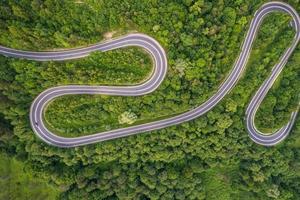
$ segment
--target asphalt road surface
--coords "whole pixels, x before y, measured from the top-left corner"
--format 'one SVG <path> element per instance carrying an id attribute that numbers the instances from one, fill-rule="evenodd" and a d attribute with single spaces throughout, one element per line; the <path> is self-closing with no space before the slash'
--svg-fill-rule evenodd
<path id="1" fill-rule="evenodd" d="M 88 56 L 91 52 L 98 51 L 105 51 L 132 46 L 137 46 L 145 49 L 152 57 L 154 65 L 152 74 L 147 81 L 139 85 L 131 86 L 99 86 L 77 85 L 69 85 L 50 88 L 38 95 L 31 105 L 30 118 L 32 128 L 36 135 L 48 144 L 60 147 L 74 147 L 113 139 L 160 129 L 192 120 L 205 114 L 217 105 L 231 90 L 235 86 L 245 69 L 251 50 L 254 41 L 260 26 L 265 16 L 272 12 L 277 11 L 285 12 L 292 16 L 293 20 L 293 26 L 296 31 L 296 34 L 291 44 L 284 53 L 279 62 L 273 68 L 271 74 L 258 90 L 247 107 L 245 122 L 250 138 L 256 143 L 267 146 L 275 145 L 284 139 L 290 132 L 295 121 L 299 109 L 292 113 L 290 121 L 283 127 L 274 133 L 266 134 L 259 132 L 255 126 L 254 121 L 256 112 L 268 91 L 284 67 L 288 59 L 296 47 L 300 39 L 300 19 L 296 11 L 287 4 L 279 2 L 270 2 L 265 4 L 257 10 L 251 23 L 243 44 L 241 50 L 240 54 L 225 81 L 221 84 L 216 93 L 201 105 L 189 111 L 171 118 L 156 121 L 149 123 L 97 133 L 92 135 L 70 138 L 60 137 L 48 130 L 43 121 L 43 114 L 45 106 L 51 101 L 60 96 L 80 94 L 100 94 L 122 96 L 138 96 L 150 93 L 159 87 L 167 72 L 167 61 L 166 54 L 164 50 L 157 41 L 150 37 L 142 34 L 130 34 L 120 38 L 97 44 L 88 47 L 68 50 L 55 52 L 33 52 L 17 50 L 0 46 L 0 54 L 13 57 L 42 61 L 75 59 Z"/>

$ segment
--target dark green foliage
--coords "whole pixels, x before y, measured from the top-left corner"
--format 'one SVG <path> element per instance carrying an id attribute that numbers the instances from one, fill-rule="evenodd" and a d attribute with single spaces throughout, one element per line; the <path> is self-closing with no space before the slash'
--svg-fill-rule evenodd
<path id="1" fill-rule="evenodd" d="M 60 199 L 242 199 L 279 199 L 283 200 L 300 198 L 300 151 L 300 131 L 299 119 L 291 135 L 283 144 L 270 148 L 258 146 L 249 139 L 244 126 L 244 114 L 250 98 L 269 74 L 271 69 L 292 39 L 295 31 L 288 25 L 290 18 L 282 14 L 271 14 L 265 21 L 257 38 L 244 76 L 230 94 L 214 109 L 207 114 L 193 121 L 161 130 L 87 146 L 69 149 L 62 149 L 49 146 L 38 139 L 31 130 L 28 116 L 31 103 L 40 92 L 52 86 L 70 84 L 125 85 L 141 83 L 151 72 L 151 59 L 138 49 L 132 48 L 103 53 L 98 52 L 84 59 L 62 62 L 36 62 L 10 58 L 0 56 L 0 148 L 8 154 L 26 162 L 26 167 L 61 191 Z M 128 110 L 137 116 L 136 124 L 147 122 L 181 113 L 201 104 L 213 94 L 229 72 L 238 54 L 250 21 L 255 11 L 264 1 L 220 0 L 211 1 L 173 0 L 161 1 L 157 0 L 63 1 L 59 0 L 35 1 L 24 0 L 20 1 L 5 0 L 0 3 L 0 44 L 16 48 L 40 50 L 76 47 L 101 41 L 103 34 L 109 31 L 116 31 L 115 36 L 134 30 L 148 34 L 157 39 L 167 51 L 169 65 L 167 77 L 159 89 L 151 94 L 140 97 L 125 97 L 93 96 L 87 95 L 62 97 L 50 103 L 45 113 L 45 118 L 50 128 L 59 134 L 69 137 L 88 134 L 125 126 L 119 123 L 118 117 Z M 262 130 L 272 131 L 286 123 L 290 114 L 299 101 L 299 58 L 300 53 L 299 48 L 295 53 L 263 103 L 255 121 Z M 291 0 L 291 4 L 300 12 L 299 1 Z"/>

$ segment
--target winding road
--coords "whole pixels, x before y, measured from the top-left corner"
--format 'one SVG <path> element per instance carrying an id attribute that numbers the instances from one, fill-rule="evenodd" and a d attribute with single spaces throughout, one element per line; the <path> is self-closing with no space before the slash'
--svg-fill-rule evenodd
<path id="1" fill-rule="evenodd" d="M 274 133 L 265 134 L 257 130 L 254 123 L 255 114 L 261 103 L 287 62 L 292 53 L 298 45 L 300 38 L 300 19 L 298 14 L 292 7 L 287 4 L 279 2 L 270 2 L 263 5 L 257 10 L 251 23 L 243 44 L 239 55 L 231 71 L 224 82 L 221 84 L 216 93 L 201 105 L 189 111 L 171 118 L 156 121 L 139 125 L 102 132 L 91 135 L 72 138 L 67 138 L 58 136 L 50 131 L 45 125 L 43 121 L 43 115 L 44 109 L 48 103 L 59 96 L 81 94 L 99 94 L 123 96 L 138 96 L 147 94 L 157 89 L 164 79 L 167 72 L 167 62 L 166 53 L 159 43 L 149 36 L 142 34 L 130 34 L 120 38 L 97 44 L 88 47 L 68 50 L 55 52 L 33 52 L 17 50 L 0 46 L 0 54 L 7 56 L 39 61 L 62 60 L 75 59 L 88 56 L 91 52 L 98 51 L 109 51 L 115 49 L 131 46 L 137 46 L 145 49 L 151 55 L 154 65 L 153 71 L 149 79 L 140 85 L 130 86 L 99 86 L 77 85 L 69 85 L 50 88 L 38 95 L 31 105 L 30 114 L 30 119 L 32 128 L 36 135 L 48 144 L 60 147 L 74 147 L 113 139 L 164 128 L 192 120 L 205 114 L 217 105 L 231 90 L 235 86 L 245 69 L 251 50 L 252 46 L 261 24 L 266 15 L 272 12 L 277 11 L 285 12 L 292 16 L 293 20 L 293 26 L 296 30 L 296 34 L 291 44 L 284 53 L 279 62 L 273 68 L 271 74 L 258 90 L 250 102 L 246 112 L 245 122 L 250 138 L 255 142 L 262 145 L 269 146 L 275 145 L 285 139 L 291 130 L 296 118 L 299 109 L 292 113 L 290 121 L 283 127 Z"/>

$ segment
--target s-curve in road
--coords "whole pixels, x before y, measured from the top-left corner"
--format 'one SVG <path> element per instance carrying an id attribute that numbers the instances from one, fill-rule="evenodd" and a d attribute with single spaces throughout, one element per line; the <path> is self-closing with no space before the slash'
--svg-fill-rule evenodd
<path id="1" fill-rule="evenodd" d="M 72 147 L 94 143 L 160 129 L 192 120 L 206 113 L 217 105 L 231 90 L 235 86 L 245 69 L 255 37 L 265 16 L 272 12 L 277 11 L 285 12 L 292 16 L 294 26 L 296 33 L 291 45 L 285 52 L 278 63 L 273 69 L 271 75 L 262 85 L 254 96 L 248 107 L 246 114 L 246 126 L 251 139 L 258 144 L 269 146 L 274 145 L 283 140 L 289 133 L 296 119 L 297 112 L 292 113 L 291 119 L 289 123 L 274 134 L 269 135 L 265 135 L 257 130 L 254 123 L 255 114 L 260 104 L 285 65 L 298 43 L 300 38 L 300 20 L 296 11 L 287 4 L 279 2 L 271 2 L 263 5 L 255 14 L 248 31 L 240 53 L 231 71 L 224 82 L 220 86 L 215 94 L 209 98 L 206 102 L 196 108 L 182 114 L 170 118 L 134 126 L 107 131 L 86 136 L 71 138 L 60 137 L 48 130 L 43 121 L 43 114 L 45 106 L 52 100 L 60 96 L 66 95 L 83 94 L 100 94 L 124 96 L 137 96 L 146 94 L 151 92 L 158 88 L 165 76 L 167 71 L 167 58 L 164 50 L 157 41 L 150 37 L 142 34 L 132 34 L 113 40 L 88 47 L 56 52 L 32 52 L 16 50 L 4 47 L 0 47 L 0 53 L 7 56 L 43 61 L 52 60 L 63 60 L 79 58 L 87 56 L 94 51 L 106 51 L 131 46 L 138 46 L 143 48 L 150 53 L 153 59 L 154 67 L 153 73 L 147 81 L 139 85 L 131 86 L 99 86 L 77 85 L 69 85 L 50 88 L 38 95 L 32 104 L 30 112 L 30 119 L 32 128 L 37 136 L 49 144 L 60 147 Z"/>
<path id="2" fill-rule="evenodd" d="M 298 13 L 290 6 L 286 4 L 277 2 L 267 4 L 258 10 L 250 26 L 250 30 L 256 24 L 260 24 L 265 15 L 271 12 L 276 11 L 280 11 L 290 14 L 293 20 L 292 23 L 296 33 L 290 47 L 289 46 L 280 59 L 280 61 L 273 67 L 271 75 L 266 79 L 262 85 L 258 90 L 250 102 L 246 111 L 246 126 L 249 133 L 251 139 L 255 142 L 262 145 L 269 146 L 275 145 L 285 139 L 291 130 L 296 120 L 297 115 L 299 111 L 300 103 L 297 108 L 291 115 L 289 122 L 283 127 L 274 133 L 269 133 L 265 134 L 259 131 L 256 127 L 254 121 L 256 113 L 261 103 L 286 64 L 289 58 L 297 46 L 299 42 L 300 38 L 300 19 Z M 249 37 L 252 41 L 254 39 L 249 36 Z"/>

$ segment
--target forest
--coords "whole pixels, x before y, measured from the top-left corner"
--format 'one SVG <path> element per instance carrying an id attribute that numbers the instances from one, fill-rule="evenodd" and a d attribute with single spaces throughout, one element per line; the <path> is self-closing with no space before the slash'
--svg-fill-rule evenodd
<path id="1" fill-rule="evenodd" d="M 300 200 L 300 117 L 286 140 L 274 147 L 263 147 L 251 141 L 245 128 L 244 116 L 246 108 L 257 89 L 270 74 L 271 70 L 294 37 L 295 31 L 290 24 L 291 17 L 281 13 L 272 13 L 264 20 L 254 44 L 245 73 L 234 89 L 210 112 L 192 121 L 160 130 L 90 145 L 66 149 L 51 146 L 41 141 L 31 130 L 29 118 L 30 105 L 36 96 L 44 90 L 54 86 L 72 84 L 107 85 L 133 85 L 143 82 L 152 72 L 152 61 L 148 54 L 138 48 L 125 48 L 103 53 L 97 52 L 85 58 L 58 62 L 39 62 L 0 56 L 0 199 L 91 199 L 151 199 L 268 200 Z M 108 39 L 107 35 L 119 36 L 135 32 L 145 33 L 159 41 L 167 53 L 169 66 L 167 76 L 160 87 L 153 93 L 138 97 L 124 97 L 100 95 L 72 95 L 60 97 L 49 103 L 44 113 L 44 118 L 48 128 L 59 135 L 67 137 L 75 137 L 167 118 L 194 108 L 207 100 L 214 93 L 230 71 L 239 52 L 253 15 L 266 0 L 102 0 L 2 0 L 0 4 L 0 45 L 25 50 L 45 51 L 86 46 Z M 259 108 L 255 121 L 259 129 L 265 132 L 273 132 L 289 121 L 290 114 L 300 103 L 300 47 L 298 47 Z M 300 0 L 287 0 L 291 5 L 300 13 Z"/>

